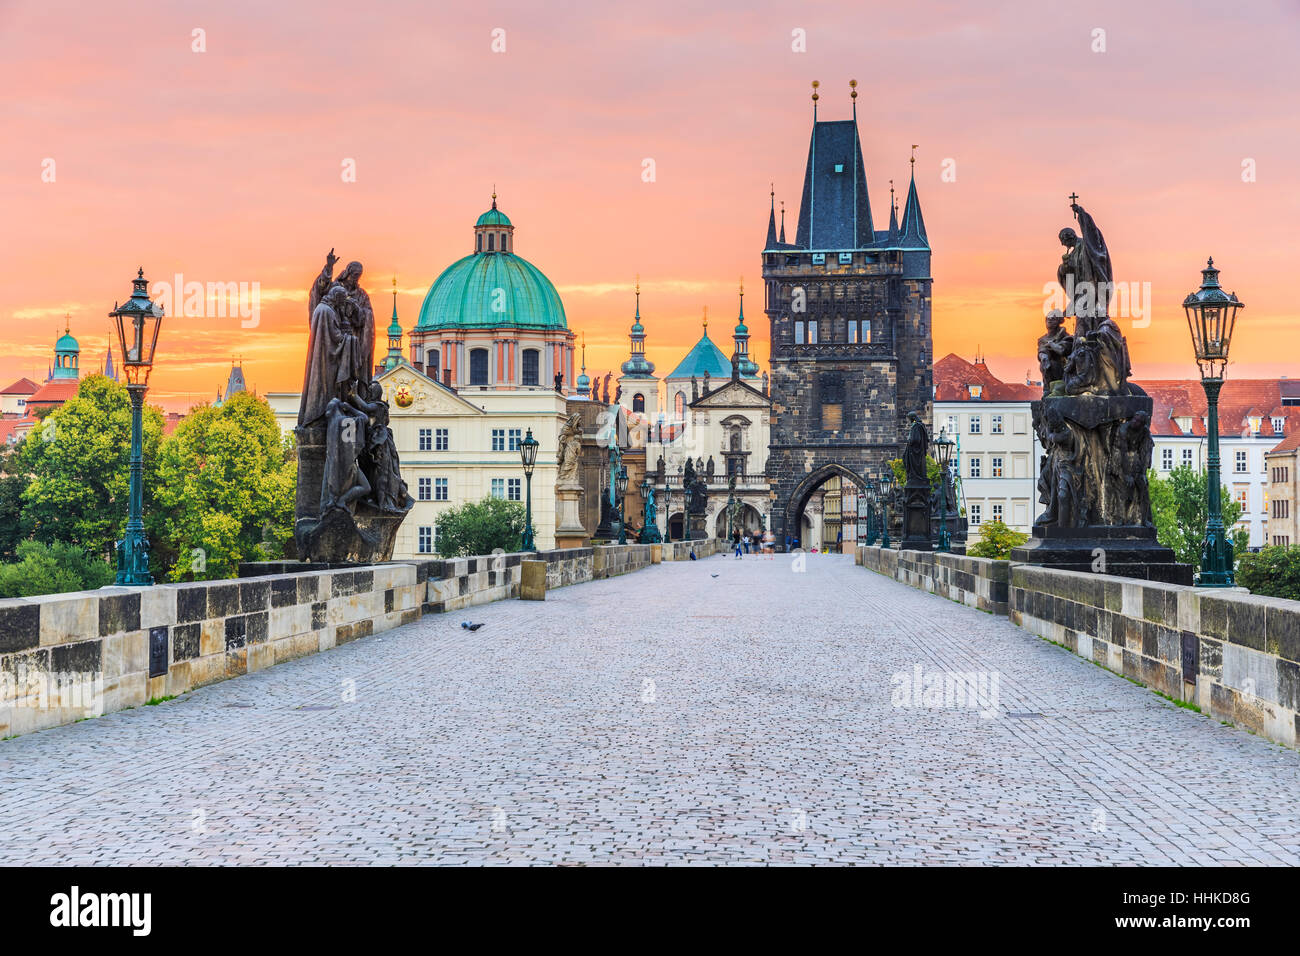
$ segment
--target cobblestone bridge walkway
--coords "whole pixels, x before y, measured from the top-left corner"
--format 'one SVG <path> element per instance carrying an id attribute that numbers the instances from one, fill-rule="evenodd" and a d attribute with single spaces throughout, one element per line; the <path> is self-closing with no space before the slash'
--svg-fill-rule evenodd
<path id="1" fill-rule="evenodd" d="M 1177 706 L 999 619 L 902 586 L 835 556 L 808 556 L 802 574 L 780 555 L 666 564 L 614 579 L 552 591 L 544 604 L 511 601 L 444 615 L 175 699 L 0 743 L 0 863 L 381 863 L 786 862 L 1126 864 L 1300 863 L 1300 762 L 1296 753 Z M 895 706 L 920 672 L 978 672 L 997 681 L 997 708 Z M 476 633 L 460 628 L 465 617 L 485 623 Z"/>

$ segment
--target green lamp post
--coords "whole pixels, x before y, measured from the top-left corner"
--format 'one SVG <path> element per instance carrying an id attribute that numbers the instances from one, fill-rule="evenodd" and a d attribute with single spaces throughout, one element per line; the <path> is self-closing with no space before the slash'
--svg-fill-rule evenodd
<path id="1" fill-rule="evenodd" d="M 868 478 L 864 480 L 864 488 L 862 493 L 866 500 L 867 519 L 863 543 L 868 546 L 874 545 L 877 537 L 876 522 L 876 487 L 873 479 Z"/>
<path id="2" fill-rule="evenodd" d="M 892 545 L 889 537 L 888 528 L 889 521 L 888 514 L 888 503 L 895 484 L 895 477 L 892 469 L 887 464 L 882 470 L 879 477 L 881 492 L 881 547 L 889 549 Z"/>
<path id="3" fill-rule="evenodd" d="M 657 525 L 657 510 L 654 495 L 654 486 L 647 476 L 642 480 L 640 487 L 643 504 L 643 525 L 638 538 L 639 543 L 646 544 L 662 543 L 662 538 Z"/>
<path id="4" fill-rule="evenodd" d="M 1217 407 L 1237 312 L 1245 306 L 1233 293 L 1224 293 L 1211 257 L 1202 271 L 1203 279 L 1200 289 L 1186 297 L 1183 303 L 1208 405 L 1207 527 L 1202 549 L 1201 571 L 1197 578 L 1198 587 L 1229 587 L 1234 585 L 1234 560 L 1232 543 L 1228 538 L 1222 521 L 1218 416 Z"/>
<path id="5" fill-rule="evenodd" d="M 129 512 L 125 535 L 117 544 L 118 566 L 115 581 L 116 585 L 137 586 L 154 584 L 149 568 L 149 547 L 143 524 L 143 454 L 142 409 L 164 311 L 152 302 L 148 294 L 148 284 L 141 267 L 133 283 L 132 296 L 108 314 L 116 325 L 131 406 L 131 431 Z"/>
<path id="6" fill-rule="evenodd" d="M 535 466 L 536 458 L 540 443 L 532 435 L 531 428 L 529 428 L 524 439 L 518 443 L 526 482 L 526 501 L 525 526 L 522 537 L 521 550 L 527 552 L 536 552 L 531 516 L 531 479 Z"/>
<path id="7" fill-rule="evenodd" d="M 625 513 L 626 493 L 629 477 L 625 464 L 620 466 L 615 478 L 615 486 L 617 497 L 618 543 L 622 545 L 627 543 L 626 534 L 626 524 Z"/>
<path id="8" fill-rule="evenodd" d="M 941 429 L 939 436 L 933 443 L 940 468 L 940 485 L 939 492 L 941 515 L 936 552 L 951 552 L 951 536 L 947 525 L 946 502 L 946 495 L 950 471 L 951 457 L 955 443 L 946 436 L 946 431 Z"/>

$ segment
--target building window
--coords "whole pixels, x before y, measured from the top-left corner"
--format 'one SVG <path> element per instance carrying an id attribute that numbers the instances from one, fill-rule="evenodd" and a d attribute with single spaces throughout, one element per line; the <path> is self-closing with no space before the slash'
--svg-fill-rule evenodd
<path id="1" fill-rule="evenodd" d="M 500 499 L 505 498 L 505 478 L 491 478 L 491 497 Z"/>
<path id="2" fill-rule="evenodd" d="M 1238 489 L 1235 493 L 1236 500 L 1241 507 L 1242 513 L 1244 514 L 1249 512 L 1249 494 L 1248 489 Z"/>
<path id="3" fill-rule="evenodd" d="M 999 478 L 1003 477 L 1003 458 L 995 456 L 991 458 L 991 478 Z"/>
<path id="4" fill-rule="evenodd" d="M 424 428 L 418 429 L 418 451 L 432 451 L 432 429 Z"/>
<path id="5" fill-rule="evenodd" d="M 488 242 L 488 251 L 490 252 L 495 251 L 495 234 L 489 233 L 487 234 Z"/>
<path id="6" fill-rule="evenodd" d="M 970 525 L 977 525 L 981 524 L 981 518 L 982 508 L 981 504 L 971 504 L 968 506 L 969 520 Z"/>
<path id="7" fill-rule="evenodd" d="M 525 349 L 522 354 L 522 384 L 528 386 L 536 386 L 540 384 L 539 361 L 540 352 L 535 349 Z"/>
<path id="8" fill-rule="evenodd" d="M 476 236 L 476 252 L 482 253 L 482 241 L 483 237 L 481 233 Z"/>
<path id="9" fill-rule="evenodd" d="M 435 432 L 436 443 L 434 448 L 439 451 L 447 451 L 449 448 L 449 436 L 448 429 L 444 428 L 438 428 Z"/>
<path id="10" fill-rule="evenodd" d="M 491 430 L 491 451 L 506 451 L 506 433 L 505 429 L 499 429 L 495 428 Z"/>
<path id="11" fill-rule="evenodd" d="M 417 549 L 418 553 L 425 554 L 432 553 L 433 549 L 433 530 L 432 526 L 420 526 L 418 529 L 418 544 Z"/>
<path id="12" fill-rule="evenodd" d="M 1235 454 L 1235 471 L 1238 473 L 1246 473 L 1248 470 L 1248 454 L 1246 450 L 1237 450 Z"/>
<path id="13" fill-rule="evenodd" d="M 1161 471 L 1168 471 L 1172 470 L 1173 466 L 1174 453 L 1172 448 L 1164 447 L 1161 451 Z"/>
<path id="14" fill-rule="evenodd" d="M 507 481 L 507 499 L 513 501 L 521 501 L 521 479 L 517 478 L 509 478 Z"/>
<path id="15" fill-rule="evenodd" d="M 999 503 L 991 504 L 991 517 L 994 522 L 1003 522 L 1003 505 Z"/>
<path id="16" fill-rule="evenodd" d="M 423 501 L 427 501 L 432 500 L 432 479 L 428 477 L 420 477 L 418 480 L 418 500 Z"/>
<path id="17" fill-rule="evenodd" d="M 948 415 L 945 431 L 949 435 L 953 435 L 957 434 L 958 424 L 956 415 Z"/>
<path id="18" fill-rule="evenodd" d="M 1003 434 L 1003 416 L 999 414 L 995 414 L 991 416 L 991 434 L 998 435 Z"/>
<path id="19" fill-rule="evenodd" d="M 970 415 L 969 433 L 973 435 L 982 434 L 982 415 Z"/>
<path id="20" fill-rule="evenodd" d="M 1189 468 L 1193 466 L 1194 453 L 1192 448 L 1182 448 L 1182 465 L 1189 467 Z"/>
<path id="21" fill-rule="evenodd" d="M 502 232 L 501 237 L 501 243 L 500 248 L 502 252 L 507 252 L 507 234 Z"/>
<path id="22" fill-rule="evenodd" d="M 440 501 L 448 501 L 448 479 L 444 478 L 434 478 L 435 500 Z"/>
<path id="23" fill-rule="evenodd" d="M 818 323 L 816 319 L 797 319 L 794 324 L 794 344 L 818 344 Z"/>
<path id="24" fill-rule="evenodd" d="M 847 325 L 848 330 L 847 334 L 848 342 L 858 344 L 868 344 L 871 340 L 871 325 L 870 320 L 859 320 L 849 319 Z"/>
<path id="25" fill-rule="evenodd" d="M 685 404 L 684 393 L 680 391 L 675 395 L 674 404 L 675 416 L 678 421 L 683 421 Z"/>
<path id="26" fill-rule="evenodd" d="M 638 392 L 634 395 L 632 407 L 634 412 L 644 412 L 645 408 L 645 398 L 643 394 Z"/>
<path id="27" fill-rule="evenodd" d="M 1271 419 L 1273 428 L 1275 434 L 1282 434 L 1284 430 L 1285 419 L 1281 417 L 1275 417 Z"/>
<path id="28" fill-rule="evenodd" d="M 969 477 L 974 479 L 981 478 L 982 464 L 982 458 L 974 456 L 969 459 Z"/>
<path id="29" fill-rule="evenodd" d="M 1285 499 L 1274 499 L 1271 504 L 1271 517 L 1283 519 L 1289 518 L 1289 501 Z"/>
<path id="30" fill-rule="evenodd" d="M 426 360 L 425 367 L 426 373 L 436 380 L 439 380 L 439 373 L 440 351 L 437 349 L 429 349 L 426 354 Z"/>
<path id="31" fill-rule="evenodd" d="M 477 348 L 470 351 L 470 385 L 487 385 L 489 360 L 488 350 L 483 348 Z"/>

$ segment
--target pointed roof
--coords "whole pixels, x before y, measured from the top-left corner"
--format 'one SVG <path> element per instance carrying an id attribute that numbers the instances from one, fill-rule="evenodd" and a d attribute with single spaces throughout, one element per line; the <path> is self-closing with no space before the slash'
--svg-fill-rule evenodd
<path id="1" fill-rule="evenodd" d="M 770 208 L 769 221 L 765 243 L 765 249 L 774 248 L 778 241 L 776 227 L 774 189 L 773 184 L 770 194 Z"/>
<path id="2" fill-rule="evenodd" d="M 805 174 L 795 245 L 804 249 L 819 250 L 850 250 L 869 247 L 875 239 L 856 119 L 835 121 L 814 121 Z"/>
<path id="3" fill-rule="evenodd" d="M 702 379 L 706 370 L 712 379 L 723 379 L 730 378 L 731 364 L 727 357 L 709 337 L 706 328 L 700 340 L 696 343 L 673 371 L 665 378 L 672 379 L 688 379 L 692 376 Z"/>
<path id="4" fill-rule="evenodd" d="M 25 377 L 22 377 L 1 391 L 0 394 L 8 395 L 12 394 L 25 395 L 29 395 L 35 393 L 39 388 L 38 384 Z"/>
<path id="5" fill-rule="evenodd" d="M 914 169 L 912 174 L 901 227 L 900 246 L 905 249 L 930 249 L 916 189 Z"/>

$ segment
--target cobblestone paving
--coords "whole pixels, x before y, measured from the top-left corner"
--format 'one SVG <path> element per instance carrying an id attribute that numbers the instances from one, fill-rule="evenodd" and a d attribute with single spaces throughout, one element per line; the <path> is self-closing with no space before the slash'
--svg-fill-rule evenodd
<path id="1" fill-rule="evenodd" d="M 802 574 L 785 557 L 662 564 L 624 577 L 552 591 L 544 604 L 509 601 L 437 617 L 176 699 L 0 743 L 0 863 L 575 863 L 620 862 L 1169 864 L 1300 863 L 1300 761 L 1296 753 L 1184 709 L 993 617 L 895 583 L 836 556 L 808 556 Z M 998 713 L 983 718 L 976 707 L 894 707 L 891 697 L 919 665 L 923 672 L 983 672 L 998 676 Z M 460 628 L 466 616 L 486 624 L 476 633 Z"/>

